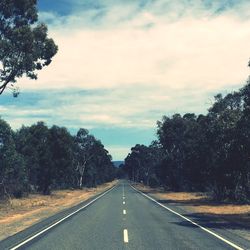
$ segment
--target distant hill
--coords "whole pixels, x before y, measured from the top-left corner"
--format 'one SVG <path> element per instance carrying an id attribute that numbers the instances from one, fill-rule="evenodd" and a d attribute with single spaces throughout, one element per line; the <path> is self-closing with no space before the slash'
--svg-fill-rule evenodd
<path id="1" fill-rule="evenodd" d="M 118 167 L 122 164 L 124 164 L 124 161 L 113 161 L 114 166 L 117 167 Z"/>

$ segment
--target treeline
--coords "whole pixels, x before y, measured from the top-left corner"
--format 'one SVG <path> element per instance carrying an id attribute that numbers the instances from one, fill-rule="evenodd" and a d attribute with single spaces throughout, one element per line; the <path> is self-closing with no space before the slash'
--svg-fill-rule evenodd
<path id="1" fill-rule="evenodd" d="M 141 145 L 137 145 L 132 148 L 130 154 L 126 157 L 124 169 L 130 179 L 137 182 L 142 182 L 151 186 L 161 186 L 167 189 L 178 191 L 207 191 L 211 193 L 216 200 L 250 201 L 250 81 L 248 84 L 238 91 L 228 94 L 224 97 L 220 94 L 216 95 L 214 103 L 209 109 L 207 115 L 196 115 L 192 113 L 188 113 L 184 115 L 176 114 L 170 117 L 164 116 L 161 121 L 157 121 L 157 134 L 158 140 L 153 142 L 150 146 Z"/>
<path id="2" fill-rule="evenodd" d="M 85 129 L 80 128 L 75 136 L 72 136 L 66 128 L 55 126 L 48 128 L 44 122 L 39 122 L 29 127 L 24 126 L 15 132 L 11 128 L 3 119 L 0 119 L 0 198 L 15 196 L 19 197 L 31 192 L 39 192 L 43 194 L 49 194 L 52 189 L 77 188 L 82 188 L 83 186 L 94 187 L 99 184 L 115 179 L 116 170 L 112 162 L 112 158 L 99 140 L 98 140 Z"/>

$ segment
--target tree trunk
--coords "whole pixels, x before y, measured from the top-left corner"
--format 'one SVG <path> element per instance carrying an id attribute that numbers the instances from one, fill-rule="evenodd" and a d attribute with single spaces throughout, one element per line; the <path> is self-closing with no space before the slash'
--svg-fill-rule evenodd
<path id="1" fill-rule="evenodd" d="M 79 181 L 79 188 L 81 189 L 82 188 L 82 184 L 83 176 L 81 174 Z"/>

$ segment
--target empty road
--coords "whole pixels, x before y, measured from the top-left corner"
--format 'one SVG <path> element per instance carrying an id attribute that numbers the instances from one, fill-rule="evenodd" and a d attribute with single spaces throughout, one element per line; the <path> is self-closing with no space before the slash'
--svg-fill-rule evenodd
<path id="1" fill-rule="evenodd" d="M 185 219 L 162 207 L 160 205 L 146 197 L 132 188 L 128 182 L 124 181 L 120 181 L 118 185 L 88 206 L 83 209 L 66 220 L 36 237 L 25 244 L 13 249 L 22 249 L 43 250 L 47 249 L 60 250 L 66 249 L 103 250 L 134 249 L 138 250 L 183 249 L 242 249 L 246 249 L 246 245 L 241 246 L 232 239 L 225 239 L 228 243 L 195 225 Z M 230 245 L 230 242 L 237 244 L 234 246 Z"/>

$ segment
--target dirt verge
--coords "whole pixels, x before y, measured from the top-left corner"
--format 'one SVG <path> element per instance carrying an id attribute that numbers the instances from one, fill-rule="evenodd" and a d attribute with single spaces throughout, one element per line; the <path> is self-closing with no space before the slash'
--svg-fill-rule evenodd
<path id="1" fill-rule="evenodd" d="M 16 233 L 25 229 L 34 224 L 63 210 L 73 206 L 88 199 L 93 196 L 106 190 L 111 187 L 117 183 L 117 180 L 112 182 L 101 185 L 96 188 L 85 188 L 81 190 L 63 190 L 53 191 L 51 195 L 47 196 L 36 194 L 32 194 L 27 197 L 22 198 L 18 199 L 13 199 L 9 202 L 0 202 L 0 241 Z"/>

